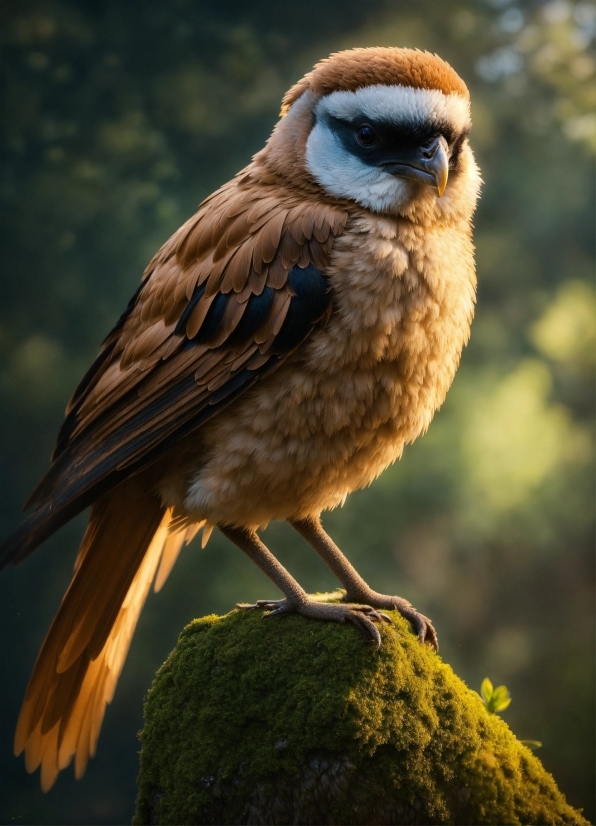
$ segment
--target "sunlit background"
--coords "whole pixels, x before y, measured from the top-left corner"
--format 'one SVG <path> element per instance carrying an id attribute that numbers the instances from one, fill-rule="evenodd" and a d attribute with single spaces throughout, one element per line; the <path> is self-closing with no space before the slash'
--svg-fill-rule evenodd
<path id="1" fill-rule="evenodd" d="M 538 754 L 573 804 L 594 818 L 594 703 L 593 386 L 596 310 L 593 288 L 593 159 L 596 141 L 593 41 L 595 8 L 589 3 L 433 0 L 251 0 L 78 0 L 5 0 L 0 7 L 1 70 L 5 92 L 2 117 L 0 387 L 1 534 L 17 525 L 20 505 L 45 469 L 66 400 L 133 291 L 149 258 L 206 195 L 248 162 L 275 124 L 282 92 L 317 60 L 334 50 L 359 45 L 408 45 L 436 51 L 459 71 L 472 89 L 474 127 L 471 136 L 486 182 L 476 222 L 479 298 L 472 338 L 447 401 L 426 435 L 372 486 L 326 517 L 324 523 L 373 587 L 408 597 L 436 622 L 444 660 L 476 691 L 485 676 L 508 687 L 514 700 L 502 716 L 519 737 L 543 741 Z M 0 576 L 1 658 L 0 821 L 4 823 L 125 823 L 133 813 L 143 695 L 183 626 L 195 616 L 230 610 L 236 602 L 276 595 L 273 587 L 243 555 L 217 534 L 203 552 L 196 543 L 184 552 L 162 593 L 149 599 L 99 742 L 99 754 L 78 784 L 68 769 L 46 796 L 10 750 L 19 705 L 39 646 L 67 585 L 84 522 L 82 516 L 19 567 Z M 308 590 L 330 590 L 335 581 L 304 543 L 284 526 L 272 525 L 265 538 Z"/>

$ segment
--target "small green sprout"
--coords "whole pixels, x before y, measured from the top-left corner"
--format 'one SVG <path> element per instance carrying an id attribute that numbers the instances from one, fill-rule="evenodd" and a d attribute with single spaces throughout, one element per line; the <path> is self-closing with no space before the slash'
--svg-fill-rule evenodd
<path id="1" fill-rule="evenodd" d="M 489 712 L 496 713 L 503 711 L 510 705 L 511 699 L 507 687 L 503 685 L 494 688 L 492 683 L 487 677 L 482 681 L 481 688 L 481 694 L 485 707 Z"/>
<path id="2" fill-rule="evenodd" d="M 506 686 L 502 685 L 495 688 L 489 678 L 485 678 L 482 682 L 481 687 L 481 696 L 487 710 L 492 713 L 497 713 L 506 709 L 511 704 L 511 697 Z M 541 749 L 542 745 L 540 741 L 528 739 L 518 741 L 531 750 Z"/>

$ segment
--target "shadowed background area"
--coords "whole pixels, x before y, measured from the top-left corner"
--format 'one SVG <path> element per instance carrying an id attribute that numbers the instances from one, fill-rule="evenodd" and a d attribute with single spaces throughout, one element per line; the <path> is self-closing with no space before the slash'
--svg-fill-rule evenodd
<path id="1" fill-rule="evenodd" d="M 518 736 L 543 741 L 539 755 L 573 805 L 594 819 L 594 713 L 593 376 L 596 335 L 596 303 L 593 292 L 593 159 L 596 142 L 593 5 L 555 0 L 547 3 L 369 0 L 216 2 L 205 0 L 75 2 L 11 0 L 0 8 L 2 101 L 0 377 L 0 531 L 3 537 L 18 524 L 20 506 L 45 469 L 67 398 L 130 297 L 150 256 L 194 210 L 199 201 L 241 168 L 270 135 L 283 92 L 318 59 L 337 49 L 367 45 L 419 46 L 441 54 L 464 77 L 472 92 L 474 128 L 470 137 L 486 181 L 476 221 L 480 299 L 471 341 L 446 403 L 426 435 L 373 485 L 324 518 L 325 525 L 373 588 L 402 594 L 432 618 L 440 634 L 442 657 L 475 689 L 486 675 L 496 684 L 506 683 L 514 700 L 503 716 Z M 263 575 L 216 531 L 203 552 L 196 542 L 184 551 L 163 592 L 148 600 L 113 704 L 108 709 L 97 756 L 79 783 L 67 769 L 47 796 L 12 755 L 13 726 L 35 657 L 69 579 L 84 520 L 79 517 L 24 563 L 0 576 L 1 661 L 0 823 L 123 823 L 132 818 L 143 695 L 183 626 L 195 616 L 229 611 L 236 602 L 277 595 Z M 309 591 L 333 589 L 334 579 L 299 537 L 281 525 L 271 525 L 265 539 Z"/>

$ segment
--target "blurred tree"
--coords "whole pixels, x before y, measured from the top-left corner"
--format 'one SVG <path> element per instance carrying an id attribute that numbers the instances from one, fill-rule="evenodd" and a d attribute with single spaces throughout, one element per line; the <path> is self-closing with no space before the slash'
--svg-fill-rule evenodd
<path id="1" fill-rule="evenodd" d="M 503 715 L 518 735 L 542 740 L 541 757 L 573 804 L 594 818 L 594 704 L 593 417 L 594 313 L 593 277 L 594 7 L 589 3 L 443 0 L 304 1 L 299 4 L 203 0 L 83 2 L 79 0 L 8 0 L 0 6 L 2 97 L 0 206 L 2 313 L 0 319 L 0 402 L 1 530 L 4 535 L 18 522 L 18 509 L 45 466 L 67 397 L 135 287 L 152 253 L 208 193 L 242 167 L 266 139 L 277 115 L 282 92 L 316 61 L 333 50 L 358 45 L 408 45 L 436 51 L 452 63 L 472 88 L 474 143 L 486 182 L 477 220 L 479 303 L 472 339 L 449 399 L 428 433 L 373 485 L 326 518 L 342 545 L 371 584 L 406 595 L 437 621 L 444 658 L 473 686 L 487 673 L 509 686 L 516 702 Z M 10 750 L 18 710 L 34 657 L 68 581 L 82 525 L 79 519 L 29 560 L 0 578 L 3 661 L 8 664 L 2 683 L 0 820 L 36 823 L 121 823 L 132 817 L 137 766 L 135 732 L 141 726 L 141 697 L 183 626 L 195 615 L 229 610 L 236 601 L 263 596 L 264 580 L 254 566 L 216 534 L 203 552 L 194 545 L 183 554 L 167 586 L 145 611 L 95 758 L 80 784 L 66 771 L 51 794 L 43 797 Z M 282 526 L 272 525 L 269 538 L 285 562 L 311 590 L 335 587 L 317 558 Z"/>

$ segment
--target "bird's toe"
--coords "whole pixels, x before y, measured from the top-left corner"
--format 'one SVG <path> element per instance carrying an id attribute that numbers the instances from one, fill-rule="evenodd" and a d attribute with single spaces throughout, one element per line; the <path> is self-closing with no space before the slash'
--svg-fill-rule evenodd
<path id="1" fill-rule="evenodd" d="M 381 594 L 372 591 L 368 593 L 359 595 L 366 609 L 371 606 L 375 609 L 397 610 L 403 617 L 409 621 L 420 642 L 429 646 L 436 651 L 440 650 L 436 631 L 430 619 L 418 611 L 406 600 L 400 597 Z M 388 617 L 377 610 L 377 617 Z M 345 598 L 350 599 L 349 593 Z M 359 597 L 352 597 L 353 600 Z"/>

